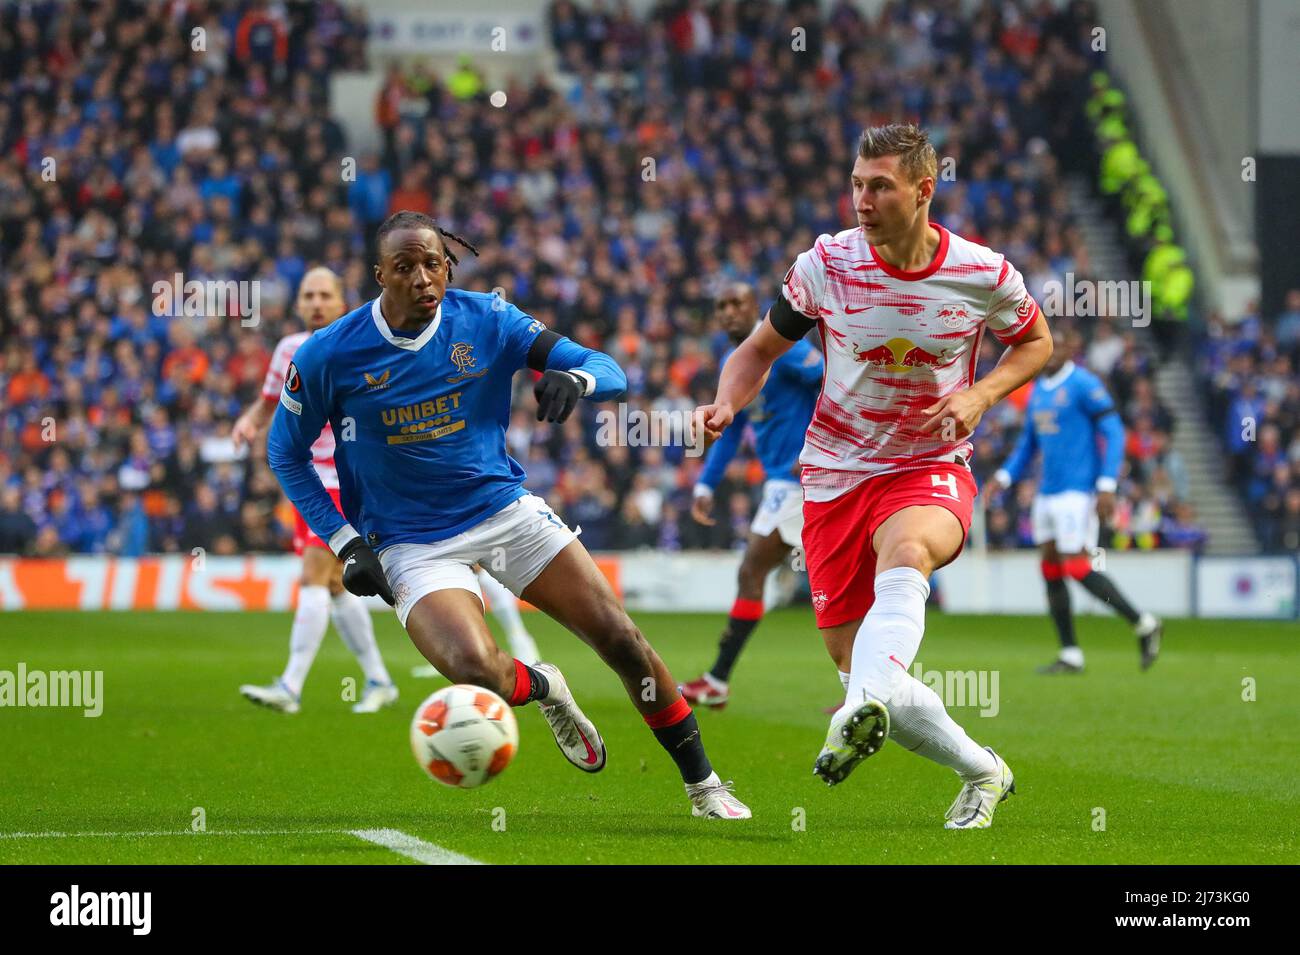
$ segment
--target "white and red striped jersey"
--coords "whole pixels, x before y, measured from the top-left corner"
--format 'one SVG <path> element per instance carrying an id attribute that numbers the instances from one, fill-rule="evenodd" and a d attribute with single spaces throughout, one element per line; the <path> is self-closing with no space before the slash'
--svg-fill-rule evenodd
<path id="1" fill-rule="evenodd" d="M 278 402 L 289 365 L 296 351 L 310 335 L 311 331 L 303 331 L 286 336 L 280 340 L 275 349 L 264 379 L 261 394 L 265 400 Z M 339 489 L 338 476 L 334 460 L 335 440 L 331 426 L 327 421 L 319 436 L 311 447 L 314 468 L 326 489 Z"/>
<path id="2" fill-rule="evenodd" d="M 930 417 L 923 412 L 945 396 L 973 385 L 980 343 L 986 324 L 1000 342 L 1010 345 L 1026 334 L 1039 312 L 1019 273 L 1002 255 L 932 224 L 941 238 L 931 265 L 909 273 L 882 261 L 859 227 L 819 237 L 812 248 L 799 256 L 785 278 L 782 292 L 793 308 L 819 323 L 825 357 L 823 386 L 800 458 L 806 499 L 813 501 L 833 500 L 873 475 L 918 468 L 961 457 L 969 462 L 973 446 L 968 439 L 944 440 L 942 433 L 924 434 L 917 429 Z"/>

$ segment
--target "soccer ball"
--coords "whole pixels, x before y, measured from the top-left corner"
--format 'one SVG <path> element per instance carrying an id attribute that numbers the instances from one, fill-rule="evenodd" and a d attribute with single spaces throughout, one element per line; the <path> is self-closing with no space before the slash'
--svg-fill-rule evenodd
<path id="1" fill-rule="evenodd" d="M 419 705 L 411 723 L 410 736 L 413 754 L 426 773 L 439 783 L 456 788 L 475 788 L 502 772 L 511 762 L 518 748 L 518 727 L 511 707 L 496 694 L 482 687 L 461 684 L 444 688 L 432 694 Z"/>

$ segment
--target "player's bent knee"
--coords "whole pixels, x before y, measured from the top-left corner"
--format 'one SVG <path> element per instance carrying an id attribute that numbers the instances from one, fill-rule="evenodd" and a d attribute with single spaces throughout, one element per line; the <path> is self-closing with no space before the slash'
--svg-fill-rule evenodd
<path id="1" fill-rule="evenodd" d="M 502 661 L 483 653 L 483 655 L 468 655 L 456 658 L 448 665 L 444 675 L 458 683 L 486 687 L 500 693 L 504 690 L 508 693 L 509 689 L 513 687 L 513 666 L 508 676 L 501 665 Z"/>
<path id="2" fill-rule="evenodd" d="M 891 547 L 886 555 L 882 555 L 878 563 L 878 572 L 899 567 L 910 567 L 927 575 L 933 570 L 934 558 L 928 546 L 920 540 L 910 539 L 901 541 Z"/>

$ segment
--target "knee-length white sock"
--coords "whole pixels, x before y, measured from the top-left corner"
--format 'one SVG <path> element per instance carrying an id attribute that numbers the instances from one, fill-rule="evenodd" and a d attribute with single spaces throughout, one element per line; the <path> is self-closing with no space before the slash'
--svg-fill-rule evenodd
<path id="1" fill-rule="evenodd" d="M 296 695 L 301 695 L 303 685 L 329 625 L 329 592 L 326 586 L 308 585 L 300 587 L 291 630 L 290 657 L 281 678 L 282 682 Z"/>
<path id="2" fill-rule="evenodd" d="M 982 778 L 997 771 L 996 762 L 988 752 L 979 747 L 947 713 L 941 698 L 929 687 L 907 672 L 915 659 L 924 633 L 925 602 L 929 594 L 928 580 L 914 568 L 899 567 L 888 570 L 876 576 L 874 602 L 855 638 L 847 700 L 856 703 L 871 697 L 883 702 L 891 714 L 891 737 L 907 749 L 955 770 L 964 779 Z"/>
<path id="3" fill-rule="evenodd" d="M 870 697 L 886 703 L 913 662 L 923 637 L 925 602 L 929 593 L 928 581 L 919 571 L 908 567 L 897 567 L 880 573 L 875 579 L 875 600 L 857 632 L 853 646 L 847 700 L 856 704 Z"/>
<path id="4" fill-rule="evenodd" d="M 361 599 L 350 592 L 344 591 L 332 597 L 331 617 L 344 643 L 358 660 L 367 681 L 383 684 L 392 683 L 391 678 L 383 662 L 376 642 L 371 614 Z"/>
<path id="5" fill-rule="evenodd" d="M 890 738 L 908 750 L 952 769 L 966 781 L 995 774 L 998 770 L 996 759 L 968 736 L 964 729 L 947 714 L 943 701 L 932 688 L 909 674 L 903 674 L 903 679 L 886 705 L 890 715 Z"/>

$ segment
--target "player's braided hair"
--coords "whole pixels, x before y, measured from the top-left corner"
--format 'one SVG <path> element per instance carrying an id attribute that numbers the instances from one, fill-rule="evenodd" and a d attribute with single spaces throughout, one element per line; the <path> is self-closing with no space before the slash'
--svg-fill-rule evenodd
<path id="1" fill-rule="evenodd" d="M 403 229 L 420 228 L 429 229 L 436 232 L 445 240 L 449 238 L 478 257 L 479 251 L 472 243 L 460 236 L 441 227 L 432 217 L 420 212 L 405 210 L 390 215 L 380 226 L 376 234 L 376 254 L 379 255 L 383 240 L 391 232 Z M 447 273 L 448 283 L 454 279 L 453 266 L 459 264 L 459 258 L 443 241 L 444 251 L 449 262 Z"/>

